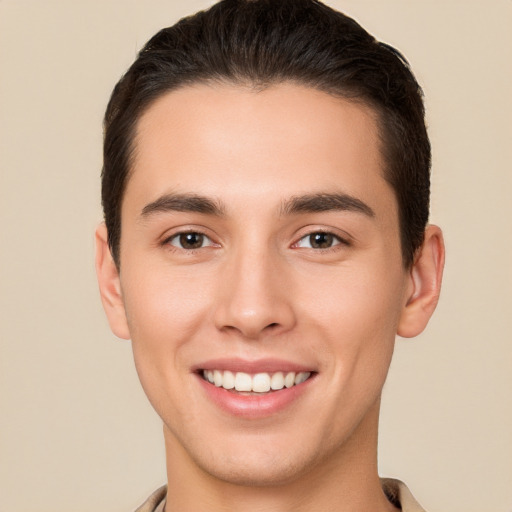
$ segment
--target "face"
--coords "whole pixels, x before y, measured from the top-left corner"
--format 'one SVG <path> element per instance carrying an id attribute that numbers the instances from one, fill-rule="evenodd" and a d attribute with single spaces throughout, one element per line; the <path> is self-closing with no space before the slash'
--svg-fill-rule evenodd
<path id="1" fill-rule="evenodd" d="M 146 393 L 165 424 L 166 444 L 178 460 L 227 481 L 257 483 L 287 481 L 348 454 L 356 438 L 361 458 L 366 445 L 374 443 L 380 394 L 389 366 L 395 337 L 414 289 L 413 273 L 404 269 L 401 257 L 397 207 L 393 192 L 384 179 L 375 116 L 369 108 L 304 87 L 282 83 L 260 92 L 228 85 L 186 87 L 159 98 L 139 120 L 134 163 L 123 201 L 119 286 L 121 312 L 111 323 L 118 336 L 131 337 L 137 370 Z"/>

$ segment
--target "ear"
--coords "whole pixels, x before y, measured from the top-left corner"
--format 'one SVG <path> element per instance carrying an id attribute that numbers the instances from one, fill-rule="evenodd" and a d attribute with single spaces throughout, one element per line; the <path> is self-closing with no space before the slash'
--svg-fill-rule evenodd
<path id="1" fill-rule="evenodd" d="M 423 245 L 417 251 L 414 262 L 410 270 L 407 300 L 402 312 L 398 327 L 397 334 L 407 338 L 416 336 L 424 330 L 437 305 L 440 292 L 445 256 L 445 250 L 442 232 L 440 228 L 430 224 L 426 229 Z"/>
<path id="2" fill-rule="evenodd" d="M 121 291 L 119 272 L 112 257 L 107 237 L 107 229 L 105 223 L 101 223 L 98 227 L 95 234 L 96 244 L 96 269 L 102 303 L 112 331 L 118 338 L 130 339 L 125 309 Z"/>

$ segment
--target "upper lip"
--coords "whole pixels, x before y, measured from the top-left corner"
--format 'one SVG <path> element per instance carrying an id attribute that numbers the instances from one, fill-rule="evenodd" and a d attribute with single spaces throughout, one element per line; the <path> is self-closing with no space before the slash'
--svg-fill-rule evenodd
<path id="1" fill-rule="evenodd" d="M 314 371 L 311 366 L 280 359 L 270 358 L 266 358 L 254 360 L 248 360 L 237 358 L 222 358 L 220 359 L 213 359 L 202 362 L 193 367 L 191 371 L 212 370 L 219 370 L 223 371 L 228 370 L 234 372 L 242 372 L 252 374 L 260 373 L 291 372 L 310 372 Z"/>

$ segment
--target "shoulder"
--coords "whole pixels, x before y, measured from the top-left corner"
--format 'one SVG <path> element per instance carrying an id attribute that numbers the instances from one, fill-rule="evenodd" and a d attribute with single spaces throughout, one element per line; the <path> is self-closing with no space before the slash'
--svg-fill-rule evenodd
<path id="1" fill-rule="evenodd" d="M 154 492 L 151 495 L 142 505 L 135 510 L 135 512 L 162 512 L 165 505 L 165 499 L 167 490 L 167 486 L 162 486 Z"/>
<path id="2" fill-rule="evenodd" d="M 406 485 L 399 480 L 387 478 L 383 478 L 381 481 L 383 489 L 390 501 L 401 508 L 403 512 L 426 512 L 415 499 Z M 162 486 L 153 493 L 135 512 L 162 512 L 165 505 L 165 499 L 167 490 L 167 486 Z"/>
<path id="3" fill-rule="evenodd" d="M 390 501 L 394 504 L 401 508 L 402 512 L 425 512 L 425 510 L 421 507 L 405 484 L 399 480 L 388 478 L 382 478 L 381 483 L 384 491 Z"/>

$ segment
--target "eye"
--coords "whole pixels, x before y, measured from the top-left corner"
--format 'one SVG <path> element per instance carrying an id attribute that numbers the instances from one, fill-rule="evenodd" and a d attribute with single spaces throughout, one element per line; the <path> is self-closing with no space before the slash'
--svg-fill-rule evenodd
<path id="1" fill-rule="evenodd" d="M 299 240 L 294 246 L 298 247 L 316 249 L 328 249 L 334 246 L 339 245 L 345 242 L 340 238 L 332 233 L 320 231 L 308 234 Z"/>
<path id="2" fill-rule="evenodd" d="M 174 247 L 187 250 L 192 250 L 214 245 L 212 241 L 205 235 L 201 233 L 197 232 L 185 232 L 174 235 L 165 242 Z"/>

